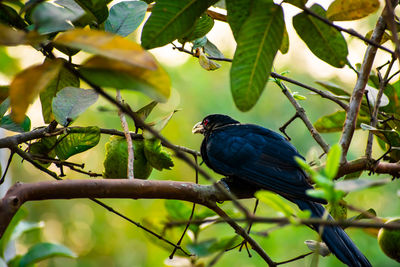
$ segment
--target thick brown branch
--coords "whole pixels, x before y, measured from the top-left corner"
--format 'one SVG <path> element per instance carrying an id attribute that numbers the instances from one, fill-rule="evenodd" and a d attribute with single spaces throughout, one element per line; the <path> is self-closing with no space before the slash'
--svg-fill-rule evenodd
<path id="1" fill-rule="evenodd" d="M 79 180 L 57 181 L 51 181 L 26 184 L 18 183 L 9 189 L 7 193 L 0 203 L 0 236 L 3 234 L 11 219 L 22 204 L 28 201 L 33 201 L 49 199 L 97 198 L 120 198 L 143 199 L 172 199 L 183 200 L 208 206 L 211 201 L 224 201 L 230 199 L 213 186 L 205 186 L 192 183 L 176 182 L 172 181 L 138 180 L 115 179 L 111 180 L 103 179 L 101 180 Z M 248 195 L 239 197 L 243 198 L 252 196 Z"/>

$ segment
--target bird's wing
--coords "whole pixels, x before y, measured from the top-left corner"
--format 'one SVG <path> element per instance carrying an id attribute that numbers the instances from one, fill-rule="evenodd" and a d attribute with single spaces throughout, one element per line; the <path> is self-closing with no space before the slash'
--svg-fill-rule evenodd
<path id="1" fill-rule="evenodd" d="M 294 159 L 295 156 L 302 157 L 293 146 L 280 135 L 272 131 L 256 125 L 232 125 L 216 130 L 208 137 L 206 150 L 208 159 L 212 169 L 221 174 L 231 176 L 235 176 L 266 189 L 276 192 L 285 196 L 316 201 L 320 201 L 306 195 L 305 191 L 312 188 L 310 184 L 306 181 L 306 175 L 298 166 Z"/>

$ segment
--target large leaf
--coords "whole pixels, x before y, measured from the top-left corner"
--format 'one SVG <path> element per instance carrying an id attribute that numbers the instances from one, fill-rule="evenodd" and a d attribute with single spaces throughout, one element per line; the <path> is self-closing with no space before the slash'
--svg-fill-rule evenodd
<path id="1" fill-rule="evenodd" d="M 30 103 L 32 103 L 36 96 L 49 85 L 52 80 L 56 77 L 60 69 L 62 64 L 62 60 L 49 60 L 38 66 L 33 66 L 26 69 L 16 75 L 10 85 L 10 99 L 12 111 L 12 115 L 15 122 L 20 123 L 25 119 L 25 114 L 28 107 Z"/>
<path id="2" fill-rule="evenodd" d="M 176 0 L 172 1 L 168 0 L 158 0 L 152 10 L 152 13 L 144 26 L 141 38 L 142 46 L 147 49 L 163 46 L 175 40 L 183 37 L 195 24 L 198 19 L 210 5 L 209 1 L 203 0 Z"/>
<path id="3" fill-rule="evenodd" d="M 19 267 L 25 267 L 32 266 L 33 264 L 46 259 L 59 256 L 64 257 L 75 258 L 78 256 L 68 248 L 62 245 L 50 243 L 39 243 L 30 248 L 28 252 L 20 259 Z"/>
<path id="4" fill-rule="evenodd" d="M 109 32 L 117 34 L 123 36 L 127 36 L 131 33 L 136 30 L 143 20 L 145 16 L 148 6 L 145 2 L 141 1 L 124 1 L 114 5 L 111 7 L 109 16 L 105 22 L 105 30 Z"/>
<path id="5" fill-rule="evenodd" d="M 314 128 L 315 126 L 316 130 L 322 133 L 334 132 L 341 131 L 346 117 L 346 112 L 344 111 L 337 111 L 337 112 L 324 116 L 320 118 L 314 123 Z M 363 123 L 369 123 L 370 120 L 369 117 L 359 115 L 357 119 L 357 123 L 356 128 L 360 128 L 360 124 Z"/>
<path id="6" fill-rule="evenodd" d="M 10 27 L 8 27 L 0 23 L 0 45 L 13 46 L 26 44 L 37 45 L 47 37 L 39 35 L 36 31 L 31 31 L 27 33 L 25 31 L 21 30 L 16 30 Z"/>
<path id="7" fill-rule="evenodd" d="M 157 65 L 153 57 L 139 45 L 120 36 L 102 31 L 76 29 L 61 34 L 53 41 L 57 44 L 63 45 L 72 48 L 81 49 L 87 52 L 99 55 L 124 62 L 139 67 L 151 69 L 156 69 Z"/>
<path id="8" fill-rule="evenodd" d="M 344 67 L 347 61 L 348 50 L 346 41 L 341 33 L 318 19 L 306 14 L 307 13 L 303 12 L 293 17 L 293 26 L 298 34 L 312 52 L 319 58 L 332 66 L 340 68 Z M 311 8 L 311 10 L 322 17 L 326 17 L 326 12 L 319 4 L 314 4 Z"/>
<path id="9" fill-rule="evenodd" d="M 73 28 L 72 24 L 69 22 L 78 19 L 80 15 L 72 13 L 71 11 L 60 6 L 55 5 L 47 2 L 43 2 L 35 7 L 32 14 L 32 20 L 37 30 L 40 34 L 47 34 L 60 31 L 64 31 Z"/>
<path id="10" fill-rule="evenodd" d="M 55 118 L 60 125 L 66 126 L 75 119 L 82 113 L 90 106 L 96 102 L 98 98 L 98 94 L 94 90 L 90 89 L 84 89 L 72 87 L 66 87 L 59 92 L 58 92 L 55 98 L 53 98 L 52 105 L 53 113 Z"/>
<path id="11" fill-rule="evenodd" d="M 376 12 L 379 8 L 380 5 L 379 0 L 336 0 L 331 3 L 327 11 L 327 18 L 334 21 L 339 21 L 356 20 L 367 16 L 372 13 Z"/>
<path id="12" fill-rule="evenodd" d="M 277 51 L 281 45 L 284 29 L 284 25 L 283 12 L 281 6 L 261 0 L 256 0 L 251 11 L 250 15 L 243 25 L 237 40 L 237 47 L 232 64 L 230 75 L 232 95 L 236 105 L 241 111 L 247 111 L 253 107 L 259 98 L 268 80 L 271 70 L 273 61 Z"/>
<path id="13" fill-rule="evenodd" d="M 74 128 L 70 129 L 70 133 L 66 134 L 60 135 L 58 139 L 59 142 L 55 148 L 56 154 L 60 160 L 65 160 L 74 155 L 80 153 L 89 149 L 97 145 L 99 141 L 100 137 L 100 129 L 97 127 L 87 127 L 83 128 Z"/>
<path id="14" fill-rule="evenodd" d="M 253 4 L 254 0 L 226 0 L 227 16 L 227 20 L 231 28 L 233 34 L 236 40 L 239 36 L 239 32 L 242 26 L 246 20 L 249 16 L 251 8 Z"/>
<path id="15" fill-rule="evenodd" d="M 136 90 L 144 93 L 158 101 L 164 102 L 170 96 L 171 85 L 169 77 L 165 71 L 160 65 L 155 70 L 151 70 L 131 65 L 124 62 L 98 56 L 94 56 L 83 63 L 79 71 L 82 75 L 96 84 L 101 86 L 119 89 L 125 89 Z"/>
<path id="16" fill-rule="evenodd" d="M 108 9 L 107 4 L 112 0 L 73 0 L 78 4 L 85 10 L 86 14 L 85 17 L 86 15 L 85 21 L 96 21 L 99 26 L 102 23 L 107 19 L 108 15 Z"/>
<path id="17" fill-rule="evenodd" d="M 54 118 L 52 111 L 52 101 L 53 99 L 59 91 L 68 86 L 73 87 L 79 87 L 80 83 L 78 77 L 77 77 L 67 69 L 63 67 L 58 74 L 55 79 L 51 81 L 47 88 L 40 93 L 40 98 L 42 109 L 42 113 L 45 123 L 50 123 Z"/>
<path id="18" fill-rule="evenodd" d="M 330 82 L 324 81 L 316 81 L 316 83 L 322 86 L 328 90 L 332 93 L 338 96 L 350 96 L 350 93 L 348 92 L 344 89 L 338 85 L 335 84 Z"/>
<path id="19" fill-rule="evenodd" d="M 30 130 L 31 124 L 31 119 L 30 121 L 29 117 L 25 116 L 25 119 L 20 123 L 18 123 L 14 122 L 11 116 L 12 115 L 7 115 L 3 117 L 2 117 L 0 121 L 0 127 L 6 129 L 10 131 L 19 132 L 27 132 Z"/>
<path id="20" fill-rule="evenodd" d="M 103 163 L 104 167 L 104 171 L 103 176 L 106 178 L 127 178 L 128 152 L 128 147 L 127 142 L 125 137 L 117 136 L 111 136 L 105 146 L 106 153 L 104 162 Z M 147 179 L 150 175 L 152 171 L 152 167 L 147 160 L 144 154 L 144 140 L 133 140 L 134 164 L 134 177 L 140 179 Z"/>

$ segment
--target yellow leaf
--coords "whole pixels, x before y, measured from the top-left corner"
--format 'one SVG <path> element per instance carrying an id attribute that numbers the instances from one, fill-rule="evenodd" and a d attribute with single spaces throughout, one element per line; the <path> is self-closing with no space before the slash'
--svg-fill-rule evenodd
<path id="1" fill-rule="evenodd" d="M 213 61 L 208 58 L 200 48 L 199 50 L 199 62 L 200 66 L 206 70 L 210 71 L 218 69 L 222 66 L 216 62 Z"/>
<path id="2" fill-rule="evenodd" d="M 156 70 L 151 70 L 130 65 L 124 62 L 99 56 L 95 56 L 84 62 L 79 70 L 82 75 L 99 85 L 119 89 L 131 89 L 140 91 L 155 99 L 155 100 L 163 102 L 169 97 L 171 84 L 170 81 L 169 76 L 161 66 L 157 66 Z"/>
<path id="3" fill-rule="evenodd" d="M 356 20 L 368 16 L 368 15 L 377 11 L 380 5 L 379 0 L 336 0 L 332 2 L 327 11 L 327 18 L 333 21 L 341 21 Z"/>
<path id="4" fill-rule="evenodd" d="M 55 78 L 59 71 L 63 61 L 55 59 L 57 60 L 46 60 L 43 64 L 29 67 L 16 75 L 10 85 L 9 93 L 10 95 L 10 103 L 12 110 L 12 118 L 16 123 L 20 123 L 24 120 L 26 111 L 30 103 L 32 103 L 35 98 L 41 90 L 45 89 L 51 81 Z"/>
<path id="5" fill-rule="evenodd" d="M 102 31 L 78 29 L 73 29 L 75 30 L 68 31 L 59 35 L 54 41 L 57 44 L 63 45 L 67 47 L 83 50 L 87 52 L 122 61 L 131 65 L 149 69 L 157 69 L 157 65 L 151 54 L 144 50 L 140 45 L 114 34 Z"/>
<path id="6" fill-rule="evenodd" d="M 27 45 L 29 44 L 34 46 L 38 44 L 42 41 L 46 39 L 46 37 L 44 36 L 40 36 L 36 31 L 32 31 L 27 33 L 21 30 L 16 30 L 10 27 L 0 24 L 0 45 L 11 46 L 23 45 Z"/>
<path id="7" fill-rule="evenodd" d="M 19 30 L 15 30 L 2 24 L 0 24 L 0 45 L 13 46 L 23 44 L 25 43 L 27 34 L 23 31 Z"/>

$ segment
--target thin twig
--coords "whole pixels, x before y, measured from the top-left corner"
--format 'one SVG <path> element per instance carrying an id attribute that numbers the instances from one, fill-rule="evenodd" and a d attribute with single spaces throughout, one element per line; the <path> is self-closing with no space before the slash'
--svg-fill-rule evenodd
<path id="1" fill-rule="evenodd" d="M 306 7 L 303 7 L 302 10 L 306 12 L 308 14 L 314 17 L 339 31 L 348 33 L 349 34 L 356 37 L 374 47 L 377 48 L 381 49 L 393 55 L 394 55 L 394 51 L 391 50 L 381 45 L 380 44 L 380 40 L 376 40 L 372 36 L 371 39 L 366 38 L 362 35 L 352 29 L 347 29 L 342 27 L 335 24 L 329 20 L 315 13 L 310 9 Z"/>
<path id="2" fill-rule="evenodd" d="M 371 117 L 370 125 L 375 128 L 377 126 L 378 120 L 378 115 L 379 107 L 381 103 L 381 99 L 383 95 L 383 91 L 385 90 L 387 83 L 388 78 L 396 58 L 392 56 L 392 60 L 390 62 L 385 74 L 383 78 L 380 79 L 379 84 L 379 90 L 375 100 L 375 102 L 373 110 Z M 366 149 L 365 155 L 367 159 L 371 159 L 372 151 L 373 137 L 373 133 L 370 131 L 368 135 L 368 139 Z"/>
<path id="3" fill-rule="evenodd" d="M 0 185 L 2 185 L 4 183 L 6 175 L 8 171 L 10 164 L 11 164 L 14 153 L 15 152 L 11 151 L 10 154 L 6 167 L 6 169 L 4 171 L 0 180 Z"/>
<path id="4" fill-rule="evenodd" d="M 197 204 L 193 203 L 190 216 L 189 215 L 188 223 L 187 223 L 183 232 L 180 238 L 177 243 L 177 245 L 178 247 L 181 243 L 190 225 L 190 223 L 193 218 L 196 205 Z M 170 255 L 169 257 L 171 260 L 176 252 L 177 249 L 176 246 Z M 195 170 L 195 183 L 198 184 L 198 172 L 199 171 Z M 197 156 L 194 156 L 195 163 L 197 164 L 198 162 L 197 160 Z"/>
<path id="5" fill-rule="evenodd" d="M 345 110 L 349 109 L 348 108 L 348 105 L 333 95 L 328 93 L 297 81 L 287 77 L 279 74 L 275 72 L 271 72 L 270 76 L 274 78 L 283 80 L 296 85 L 302 87 L 319 95 L 323 98 L 325 98 L 330 100 L 334 102 L 340 106 Z M 177 50 L 191 55 L 198 58 L 200 56 L 195 53 L 185 49 L 182 47 L 178 47 L 174 45 L 173 49 L 177 49 Z M 226 58 L 222 58 L 208 57 L 209 59 L 217 61 L 221 61 L 232 62 L 232 59 Z"/>
<path id="6" fill-rule="evenodd" d="M 364 93 L 365 87 L 367 83 L 370 74 L 377 50 L 377 47 L 370 44 L 367 49 L 364 58 L 363 62 L 360 69 L 359 75 L 350 100 L 349 107 L 344 124 L 340 141 L 340 145 L 342 146 L 341 165 L 342 164 L 346 163 L 347 159 L 346 158 L 347 154 L 354 132 L 359 111 Z M 386 23 L 381 15 L 378 20 L 377 24 L 372 34 L 371 40 L 375 42 L 379 43 L 385 31 Z"/>
<path id="7" fill-rule="evenodd" d="M 127 143 L 127 152 L 128 156 L 127 163 L 127 178 L 130 179 L 134 179 L 134 153 L 133 144 L 132 140 L 130 136 L 129 127 L 127 121 L 123 112 L 119 108 L 118 113 L 123 130 Z M 123 102 L 120 90 L 116 90 L 116 100 L 123 106 Z"/>
<path id="8" fill-rule="evenodd" d="M 210 202 L 208 207 L 214 211 L 233 228 L 237 234 L 241 235 L 252 247 L 265 261 L 269 266 L 276 266 L 276 263 L 269 257 L 258 243 L 241 227 L 230 217 L 220 208 L 213 202 Z"/>
<path id="9" fill-rule="evenodd" d="M 294 98 L 285 85 L 281 82 L 278 83 L 282 86 L 281 87 L 282 91 L 289 100 L 296 110 L 297 113 L 302 120 L 314 139 L 321 147 L 325 153 L 329 153 L 329 145 L 324 141 L 322 137 L 314 127 L 308 118 L 305 112 L 305 111 L 298 103 Z"/>
<path id="10" fill-rule="evenodd" d="M 392 40 L 395 45 L 395 52 L 393 56 L 397 58 L 398 59 L 400 59 L 400 43 L 398 35 L 397 28 L 395 20 L 394 8 L 398 3 L 398 1 L 388 0 L 386 0 L 386 12 L 385 17 L 386 23 L 392 34 Z"/>
<path id="11" fill-rule="evenodd" d="M 305 254 L 304 254 L 296 257 L 292 259 L 276 263 L 278 264 L 276 265 L 281 265 L 296 261 L 300 259 L 304 258 L 314 253 L 315 252 L 310 252 Z"/>

